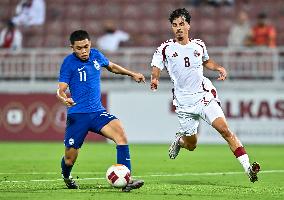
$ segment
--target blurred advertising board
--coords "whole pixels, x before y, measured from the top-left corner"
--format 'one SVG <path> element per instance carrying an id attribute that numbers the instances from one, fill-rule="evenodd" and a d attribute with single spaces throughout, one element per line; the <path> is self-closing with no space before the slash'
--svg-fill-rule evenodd
<path id="1" fill-rule="evenodd" d="M 154 93 L 148 90 L 126 90 L 124 91 L 110 91 L 102 95 L 103 104 L 107 107 L 109 112 L 120 119 L 128 137 L 129 143 L 170 143 L 174 138 L 175 134 L 178 130 L 179 124 L 176 115 L 172 106 L 172 96 L 170 91 L 161 90 Z M 227 117 L 230 128 L 240 139 L 244 143 L 267 144 L 284 144 L 284 93 L 276 90 L 268 90 L 264 93 L 261 89 L 249 90 L 237 90 L 223 89 L 218 92 L 221 99 L 223 111 Z M 20 94 L 0 93 L 0 141 L 11 140 L 56 140 L 63 141 L 66 117 L 66 112 L 65 107 L 58 102 L 54 94 L 44 94 L 38 93 Z M 201 124 L 199 128 L 199 143 L 225 143 L 224 139 L 209 125 L 201 120 Z M 96 134 L 89 134 L 87 139 L 105 141 L 104 138 Z"/>

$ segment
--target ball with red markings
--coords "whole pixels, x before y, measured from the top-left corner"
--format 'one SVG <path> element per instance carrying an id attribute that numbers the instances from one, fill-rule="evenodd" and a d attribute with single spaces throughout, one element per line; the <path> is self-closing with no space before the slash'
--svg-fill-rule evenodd
<path id="1" fill-rule="evenodd" d="M 131 179 L 130 170 L 124 165 L 120 164 L 116 164 L 109 167 L 106 173 L 106 178 L 109 184 L 115 187 L 121 188 L 126 186 L 129 182 Z"/>

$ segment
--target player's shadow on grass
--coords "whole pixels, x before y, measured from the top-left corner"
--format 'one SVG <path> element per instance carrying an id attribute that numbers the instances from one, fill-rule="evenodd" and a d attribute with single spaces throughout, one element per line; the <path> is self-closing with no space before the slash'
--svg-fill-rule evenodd
<path id="1" fill-rule="evenodd" d="M 80 184 L 79 186 L 80 190 L 92 190 L 94 189 L 99 190 L 103 189 L 101 190 L 113 189 L 113 188 L 107 185 L 95 184 Z"/>
<path id="2" fill-rule="evenodd" d="M 80 190 L 94 190 L 98 191 L 111 192 L 121 192 L 121 188 L 115 188 L 108 185 L 94 184 L 80 184 L 79 186 Z"/>
<path id="3" fill-rule="evenodd" d="M 129 192 L 122 192 L 122 188 L 117 188 L 109 186 L 111 185 L 105 184 L 107 185 L 93 184 L 80 184 L 79 187 L 81 191 L 95 193 L 101 193 L 99 192 L 107 193 L 113 193 L 122 194 L 126 194 Z M 135 190 L 135 193 L 131 193 L 134 194 L 141 195 L 139 188 L 138 190 Z"/>

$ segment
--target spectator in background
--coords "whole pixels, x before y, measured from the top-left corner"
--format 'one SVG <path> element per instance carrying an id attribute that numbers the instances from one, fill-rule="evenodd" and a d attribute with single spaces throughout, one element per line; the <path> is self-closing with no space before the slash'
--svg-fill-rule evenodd
<path id="1" fill-rule="evenodd" d="M 24 26 L 41 25 L 44 23 L 45 19 L 45 14 L 46 8 L 45 1 L 43 0 L 21 0 L 19 4 L 17 5 L 16 10 L 16 14 L 12 19 L 13 23 L 18 26 Z"/>
<path id="2" fill-rule="evenodd" d="M 269 24 L 267 17 L 268 16 L 264 13 L 260 13 L 257 17 L 257 24 L 253 27 L 252 32 L 252 36 L 251 41 L 252 39 L 252 45 L 257 46 L 261 46 L 276 47 L 276 31 L 273 25 Z"/>
<path id="3" fill-rule="evenodd" d="M 7 23 L 6 27 L 1 31 L 0 36 L 0 47 L 2 48 L 9 49 L 13 51 L 20 51 L 22 47 L 22 34 L 18 29 L 13 22 L 9 20 Z"/>
<path id="4" fill-rule="evenodd" d="M 112 21 L 106 21 L 104 27 L 104 35 L 98 38 L 97 43 L 98 48 L 103 51 L 114 52 L 119 48 L 121 42 L 125 42 L 129 40 L 129 34 L 121 30 L 117 30 L 116 26 L 115 25 Z"/>
<path id="5" fill-rule="evenodd" d="M 249 39 L 251 34 L 251 30 L 250 25 L 248 20 L 248 16 L 246 12 L 242 11 L 238 14 L 237 22 L 231 27 L 230 32 L 228 38 L 228 46 L 231 47 L 241 47 L 249 45 Z"/>

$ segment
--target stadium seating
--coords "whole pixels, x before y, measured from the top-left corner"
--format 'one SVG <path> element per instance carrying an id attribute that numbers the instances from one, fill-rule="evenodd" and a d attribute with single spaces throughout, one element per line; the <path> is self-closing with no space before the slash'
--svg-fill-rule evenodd
<path id="1" fill-rule="evenodd" d="M 129 46 L 157 46 L 163 41 L 171 37 L 170 26 L 168 19 L 169 12 L 178 7 L 185 7 L 189 9 L 192 15 L 192 28 L 191 33 L 192 37 L 197 37 L 205 41 L 209 46 L 226 46 L 227 42 L 226 38 L 230 28 L 234 21 L 237 13 L 241 10 L 245 10 L 249 13 L 252 24 L 254 24 L 256 16 L 260 11 L 265 11 L 272 20 L 276 27 L 278 33 L 277 38 L 277 45 L 284 45 L 284 28 L 282 24 L 284 17 L 284 5 L 282 0 L 274 0 L 273 2 L 262 0 L 239 0 L 232 6 L 213 7 L 209 5 L 202 5 L 198 7 L 194 7 L 185 0 L 150 0 L 146 1 L 134 0 L 118 0 L 114 1 L 106 0 L 83 0 L 79 1 L 75 0 L 60 0 L 54 1 L 46 0 L 47 10 L 46 22 L 43 27 L 37 28 L 33 28 L 29 30 L 23 29 L 24 39 L 24 47 L 62 47 L 67 44 L 68 36 L 75 29 L 83 28 L 89 31 L 95 39 L 102 34 L 102 22 L 106 19 L 111 19 L 115 21 L 118 27 L 130 33 L 132 39 L 124 45 Z M 1 21 L 4 21 L 8 16 L 12 16 L 14 12 L 18 0 L 0 0 L 0 13 Z"/>

